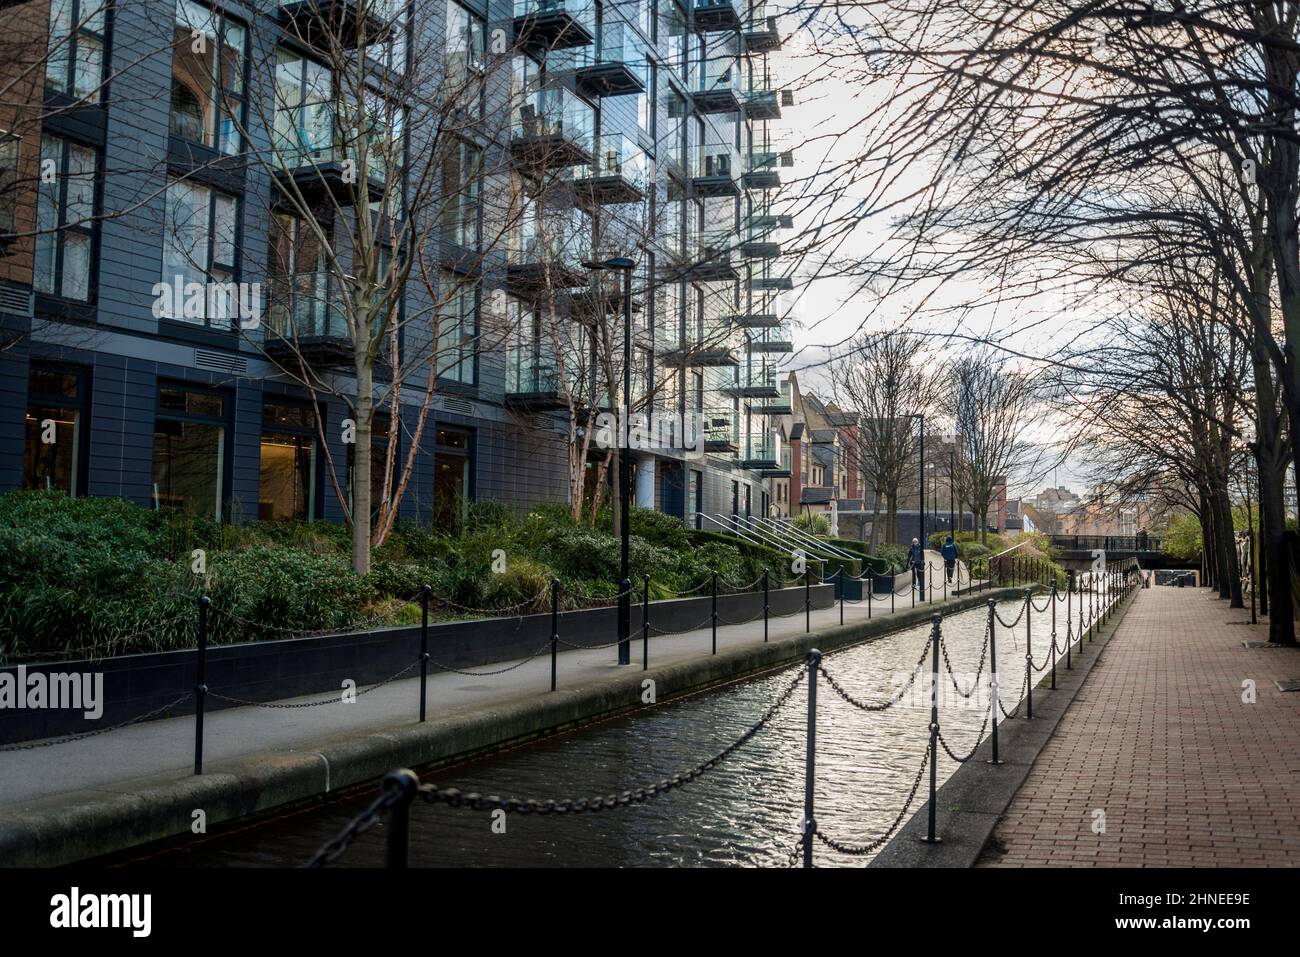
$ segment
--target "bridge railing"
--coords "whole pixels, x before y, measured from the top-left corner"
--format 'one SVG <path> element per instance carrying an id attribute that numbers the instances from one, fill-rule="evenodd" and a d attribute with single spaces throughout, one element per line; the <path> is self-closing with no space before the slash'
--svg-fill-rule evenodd
<path id="1" fill-rule="evenodd" d="M 1089 550 L 1097 549 L 1120 552 L 1129 551 L 1158 552 L 1163 550 L 1164 540 L 1156 537 L 1141 535 L 1130 536 L 1092 535 L 1051 535 L 1050 539 L 1052 544 L 1058 548 L 1074 550 Z"/>

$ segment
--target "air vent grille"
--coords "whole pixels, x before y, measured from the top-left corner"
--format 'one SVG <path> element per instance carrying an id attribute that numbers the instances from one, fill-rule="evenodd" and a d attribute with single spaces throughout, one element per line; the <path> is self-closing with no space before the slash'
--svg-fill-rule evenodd
<path id="1" fill-rule="evenodd" d="M 247 360 L 240 356 L 199 349 L 195 351 L 195 367 L 203 369 L 241 375 L 247 373 Z"/>
<path id="2" fill-rule="evenodd" d="M 29 317 L 33 316 L 33 294 L 31 288 L 8 282 L 0 282 L 0 312 Z"/>
<path id="3" fill-rule="evenodd" d="M 462 398 L 456 397 L 444 396 L 441 401 L 444 410 L 469 416 L 473 413 L 473 406 L 471 402 Z"/>

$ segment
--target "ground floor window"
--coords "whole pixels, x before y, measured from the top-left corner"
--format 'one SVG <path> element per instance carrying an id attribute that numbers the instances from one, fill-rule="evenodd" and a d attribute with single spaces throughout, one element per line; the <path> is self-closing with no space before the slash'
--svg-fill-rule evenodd
<path id="1" fill-rule="evenodd" d="M 469 430 L 440 425 L 436 428 L 433 524 L 436 528 L 450 532 L 456 531 L 464 520 L 473 494 L 472 485 L 473 436 Z"/>
<path id="2" fill-rule="evenodd" d="M 308 520 L 317 517 L 317 436 L 315 414 L 309 405 L 269 400 L 263 406 L 263 427 L 260 448 L 258 516 L 260 520 Z"/>
<path id="3" fill-rule="evenodd" d="M 29 372 L 23 480 L 23 487 L 62 491 L 71 496 L 81 494 L 82 449 L 85 390 L 82 372 L 33 363 Z"/>
<path id="4" fill-rule="evenodd" d="M 699 530 L 702 526 L 703 488 L 702 471 L 692 469 L 689 473 L 689 479 L 688 500 L 694 527 Z"/>
<path id="5" fill-rule="evenodd" d="M 222 393 L 190 387 L 164 385 L 159 390 L 154 436 L 153 465 L 153 483 L 155 508 L 177 508 L 198 516 L 222 520 L 226 478 L 226 401 Z"/>

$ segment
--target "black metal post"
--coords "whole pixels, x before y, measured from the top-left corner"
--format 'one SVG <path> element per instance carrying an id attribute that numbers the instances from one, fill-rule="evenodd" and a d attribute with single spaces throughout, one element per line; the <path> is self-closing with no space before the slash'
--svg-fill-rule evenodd
<path id="1" fill-rule="evenodd" d="M 768 643 L 769 617 L 769 572 L 765 569 L 763 577 L 763 607 L 764 643 Z"/>
<path id="2" fill-rule="evenodd" d="M 1032 642 L 1032 627 L 1031 623 L 1032 609 L 1032 589 L 1026 589 L 1025 598 L 1026 644 L 1026 667 L 1027 707 L 1026 720 L 1031 720 L 1033 716 L 1032 711 L 1033 695 Z"/>
<path id="3" fill-rule="evenodd" d="M 1251 624 L 1257 624 L 1257 607 L 1256 603 L 1257 585 L 1255 558 L 1254 532 L 1253 525 L 1248 528 L 1248 538 L 1249 560 L 1251 583 Z"/>
<path id="4" fill-rule="evenodd" d="M 207 631 L 207 612 L 210 605 L 210 598 L 204 594 L 198 600 L 198 627 L 195 690 L 195 726 L 194 775 L 202 775 L 204 710 L 207 691 L 205 678 Z"/>
<path id="5" fill-rule="evenodd" d="M 1057 598 L 1057 583 L 1053 577 L 1050 594 L 1051 606 L 1051 689 L 1056 691 L 1056 665 L 1057 655 L 1056 648 L 1057 626 L 1056 620 L 1057 616 L 1056 602 Z"/>
<path id="6" fill-rule="evenodd" d="M 551 585 L 551 675 L 550 690 L 555 692 L 557 684 L 558 620 L 558 604 L 560 583 L 557 578 L 553 578 Z"/>
<path id="7" fill-rule="evenodd" d="M 650 605 L 649 594 L 650 576 L 646 573 L 643 577 L 643 610 L 642 632 L 643 644 L 643 671 L 648 669 L 648 644 L 650 629 L 650 623 L 649 609 Z"/>
<path id="8" fill-rule="evenodd" d="M 810 616 L 810 580 L 811 570 L 806 568 L 805 575 L 805 602 L 806 624 L 806 633 L 810 633 L 811 629 Z"/>
<path id="9" fill-rule="evenodd" d="M 1072 596 L 1074 581 L 1074 570 L 1070 569 L 1067 573 L 1067 615 L 1066 613 L 1067 633 L 1066 666 L 1067 670 L 1072 670 L 1072 650 L 1073 638 L 1071 625 L 1072 621 L 1071 615 L 1072 609 Z"/>
<path id="10" fill-rule="evenodd" d="M 988 602 L 988 615 L 990 671 L 991 744 L 992 752 L 990 764 L 1001 764 L 999 757 L 998 728 L 998 680 L 996 646 L 996 616 L 995 603 L 991 598 Z"/>
<path id="11" fill-rule="evenodd" d="M 807 732 L 803 845 L 803 862 L 805 868 L 812 868 L 813 845 L 816 828 L 814 809 L 816 701 L 817 674 L 821 658 L 820 650 L 812 649 L 807 656 L 808 682 Z"/>
<path id="12" fill-rule="evenodd" d="M 419 721 L 423 723 L 426 719 L 427 673 L 429 660 L 428 649 L 428 609 L 430 588 L 427 584 L 421 587 L 421 634 Z"/>
<path id="13" fill-rule="evenodd" d="M 939 726 L 938 709 L 939 685 L 939 662 L 941 635 L 941 616 L 935 613 L 932 617 L 932 673 L 931 696 L 930 749 L 930 787 L 928 807 L 928 828 L 925 842 L 931 844 L 939 843 L 936 832 L 937 778 L 937 757 Z"/>
<path id="14" fill-rule="evenodd" d="M 624 308 L 623 393 L 624 406 L 622 427 L 620 431 L 621 444 L 620 455 L 620 587 L 618 664 L 624 665 L 630 664 L 630 614 L 631 590 L 629 564 L 630 514 L 630 450 L 628 436 L 630 429 L 629 417 L 632 404 L 631 381 L 632 273 L 635 264 L 628 260 L 623 260 L 620 266 L 624 272 L 623 304 Z"/>
<path id="15" fill-rule="evenodd" d="M 842 565 L 837 573 L 839 578 L 839 589 L 840 593 L 839 597 L 840 625 L 844 625 L 844 593 L 845 589 L 844 580 L 844 571 Z"/>
<path id="16" fill-rule="evenodd" d="M 716 655 L 717 645 L 717 625 L 718 621 L 717 604 L 717 574 L 715 570 L 712 574 L 712 608 L 711 612 L 712 654 Z"/>
<path id="17" fill-rule="evenodd" d="M 868 609 L 868 619 L 870 620 L 872 616 L 872 604 L 874 596 L 874 574 L 873 570 L 869 568 L 867 574 L 867 581 L 868 595 L 867 599 Z"/>
<path id="18" fill-rule="evenodd" d="M 411 770 L 398 769 L 389 772 L 384 779 L 382 787 L 386 793 L 397 793 L 397 799 L 389 810 L 386 841 L 386 867 L 403 869 L 408 867 L 410 807 L 419 789 L 419 780 Z"/>

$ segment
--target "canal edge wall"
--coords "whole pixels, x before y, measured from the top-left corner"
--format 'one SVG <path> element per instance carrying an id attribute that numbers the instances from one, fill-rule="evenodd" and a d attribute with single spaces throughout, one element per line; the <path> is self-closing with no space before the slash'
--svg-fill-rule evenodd
<path id="1" fill-rule="evenodd" d="M 1024 588 L 1003 588 L 951 600 L 943 606 L 922 606 L 793 637 L 725 649 L 714 655 L 644 671 L 634 668 L 602 682 L 550 692 L 538 692 L 507 702 L 494 702 L 469 712 L 324 739 L 316 746 L 297 750 L 252 753 L 234 760 L 211 763 L 202 776 L 176 771 L 14 804 L 0 810 L 0 866 L 59 866 L 190 834 L 195 809 L 203 809 L 208 829 L 374 782 L 395 766 L 427 771 L 650 707 L 642 702 L 643 680 L 653 679 L 659 704 L 801 662 L 812 648 L 829 651 L 870 641 L 928 622 L 934 613 L 955 614 L 995 601 L 1021 597 Z"/>
<path id="2" fill-rule="evenodd" d="M 918 808 L 868 866 L 875 868 L 972 868 L 979 860 L 996 826 L 1027 777 L 1030 770 L 1103 653 L 1140 591 L 1140 586 L 1117 604 L 1112 615 L 1090 641 L 1084 640 L 1084 654 L 1073 654 L 1073 669 L 1065 670 L 1064 655 L 1057 658 L 1057 689 L 1050 690 L 1050 668 L 1045 670 L 1034 688 L 1033 720 L 1025 720 L 1022 713 L 1007 721 L 999 714 L 999 766 L 990 765 L 991 740 L 984 740 L 971 759 L 963 764 L 938 788 L 936 804 L 936 835 L 941 842 L 933 846 L 924 841 L 928 830 L 928 792 L 921 792 Z M 1091 810 L 1080 808 L 1080 815 Z"/>

